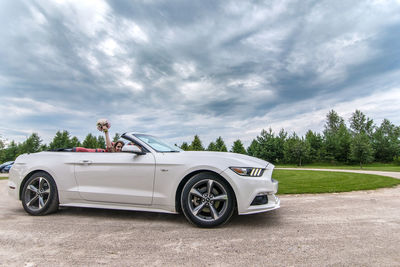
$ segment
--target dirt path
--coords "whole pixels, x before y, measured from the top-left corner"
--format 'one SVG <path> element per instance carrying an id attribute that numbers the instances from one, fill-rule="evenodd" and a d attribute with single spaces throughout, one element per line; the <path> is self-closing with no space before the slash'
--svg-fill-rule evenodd
<path id="1" fill-rule="evenodd" d="M 304 170 L 321 171 L 340 172 L 358 173 L 369 174 L 379 175 L 386 176 L 398 179 L 400 179 L 400 172 L 395 172 L 379 171 L 359 170 L 354 170 L 334 169 L 325 169 L 305 168 L 276 168 L 274 169 L 281 170 L 300 170 L 298 171 Z"/>
<path id="2" fill-rule="evenodd" d="M 226 266 L 299 266 L 345 266 L 349 265 L 364 266 L 398 266 L 400 261 L 400 187 L 375 190 L 332 194 L 281 195 L 281 209 L 268 213 L 234 217 L 230 223 L 220 228 L 212 229 L 200 229 L 192 226 L 180 215 L 74 208 L 64 209 L 53 215 L 37 217 L 30 216 L 24 212 L 20 202 L 12 199 L 6 193 L 7 180 L 0 180 L 0 266 L 91 266 L 95 265 L 118 266 L 203 266 L 207 265 Z"/>

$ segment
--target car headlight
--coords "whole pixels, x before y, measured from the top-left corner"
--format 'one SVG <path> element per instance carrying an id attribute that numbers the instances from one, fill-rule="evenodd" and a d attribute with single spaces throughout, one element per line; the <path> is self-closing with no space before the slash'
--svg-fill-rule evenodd
<path id="1" fill-rule="evenodd" d="M 231 167 L 229 168 L 237 174 L 243 176 L 259 177 L 263 175 L 265 169 L 261 168 L 257 168 L 241 167 Z"/>

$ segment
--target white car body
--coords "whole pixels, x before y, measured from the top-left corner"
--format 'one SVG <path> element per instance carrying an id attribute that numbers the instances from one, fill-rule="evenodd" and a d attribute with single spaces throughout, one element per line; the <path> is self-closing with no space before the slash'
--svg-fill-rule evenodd
<path id="1" fill-rule="evenodd" d="M 158 152 L 146 143 L 135 137 L 134 133 L 126 133 L 126 137 L 145 148 L 148 153 L 141 155 L 130 153 L 92 153 L 70 152 L 42 152 L 31 154 L 25 154 L 18 157 L 10 171 L 8 184 L 9 194 L 21 201 L 21 192 L 25 179 L 37 171 L 44 171 L 52 176 L 57 186 L 60 206 L 86 207 L 116 209 L 148 211 L 174 213 L 178 213 L 179 192 L 183 181 L 194 174 L 206 171 L 212 172 L 220 176 L 228 182 L 234 192 L 238 214 L 248 214 L 268 211 L 279 208 L 281 202 L 275 195 L 279 183 L 271 178 L 274 166 L 264 160 L 236 153 L 195 151 L 165 152 Z M 261 177 L 240 176 L 229 167 L 248 167 L 265 169 Z M 267 195 L 269 203 L 261 205 L 250 205 L 257 195 Z"/>

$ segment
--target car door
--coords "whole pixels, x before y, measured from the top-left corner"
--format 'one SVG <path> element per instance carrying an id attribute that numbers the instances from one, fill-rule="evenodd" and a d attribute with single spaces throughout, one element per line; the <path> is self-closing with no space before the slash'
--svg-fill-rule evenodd
<path id="1" fill-rule="evenodd" d="M 77 181 L 79 193 L 83 199 L 90 201 L 129 204 L 150 205 L 152 202 L 155 166 L 155 159 L 152 153 L 147 153 L 143 155 L 138 155 L 131 153 L 119 152 L 121 153 L 96 153 L 85 152 L 81 153 L 77 153 L 77 160 L 75 166 L 75 177 Z"/>

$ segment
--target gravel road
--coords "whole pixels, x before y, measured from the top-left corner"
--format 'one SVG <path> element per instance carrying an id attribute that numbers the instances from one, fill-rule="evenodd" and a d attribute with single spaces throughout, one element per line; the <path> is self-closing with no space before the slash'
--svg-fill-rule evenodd
<path id="1" fill-rule="evenodd" d="M 228 225 L 214 229 L 199 229 L 189 224 L 182 215 L 75 208 L 65 208 L 55 214 L 41 217 L 29 216 L 23 209 L 20 203 L 7 196 L 7 180 L 0 180 L 0 266 L 89 266 L 96 265 L 119 266 L 160 266 L 203 266 L 207 265 L 226 266 L 292 266 L 296 265 L 319 266 L 400 266 L 400 186 L 394 188 L 333 194 L 281 195 L 281 209 L 266 213 L 234 217 Z"/>

